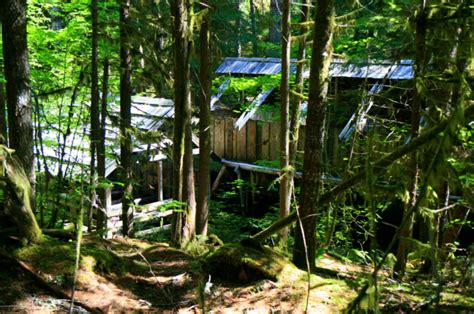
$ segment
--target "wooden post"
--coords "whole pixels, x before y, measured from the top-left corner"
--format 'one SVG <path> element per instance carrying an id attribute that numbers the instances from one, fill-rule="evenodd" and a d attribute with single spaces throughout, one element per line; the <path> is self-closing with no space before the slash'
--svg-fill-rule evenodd
<path id="1" fill-rule="evenodd" d="M 158 201 L 162 201 L 163 199 L 163 177 L 162 162 L 160 159 L 157 163 L 157 199 Z"/>
<path id="2" fill-rule="evenodd" d="M 220 170 L 213 184 L 212 185 L 211 192 L 213 192 L 217 189 L 222 177 L 224 176 L 226 169 L 226 167 L 227 166 L 223 165 Z"/>
<path id="3" fill-rule="evenodd" d="M 110 224 L 109 223 L 109 216 L 112 212 L 112 189 L 113 188 L 109 187 L 104 190 L 105 196 L 105 203 L 103 207 L 105 220 L 105 224 L 103 230 L 107 230 L 105 234 L 105 238 L 112 238 L 113 234 L 113 232 L 108 228 Z"/>

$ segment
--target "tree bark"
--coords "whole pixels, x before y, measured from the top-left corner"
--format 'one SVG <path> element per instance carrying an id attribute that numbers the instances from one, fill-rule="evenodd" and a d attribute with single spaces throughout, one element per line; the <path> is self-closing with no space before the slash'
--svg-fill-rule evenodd
<path id="1" fill-rule="evenodd" d="M 0 144 L 0 157 L 3 161 L 2 172 L 4 173 L 0 178 L 0 182 L 4 186 L 7 209 L 7 213 L 12 217 L 19 230 L 19 235 L 23 238 L 27 239 L 29 243 L 39 243 L 42 239 L 42 232 L 38 225 L 32 209 L 31 198 L 32 191 L 28 176 L 25 174 L 19 158 L 16 153 L 10 156 L 11 150 Z"/>
<path id="2" fill-rule="evenodd" d="M 237 38 L 236 43 L 236 56 L 239 57 L 241 56 L 242 49 L 241 36 L 242 20 L 241 5 L 241 1 L 243 0 L 236 0 L 236 18 L 235 22 L 236 28 L 236 33 Z"/>
<path id="3" fill-rule="evenodd" d="M 5 89 L 4 83 L 0 83 L 0 134 L 4 139 L 6 144 L 8 145 L 7 140 L 8 142 L 7 124 L 7 120 L 6 122 L 7 116 L 7 112 L 5 102 L 6 98 Z"/>
<path id="4" fill-rule="evenodd" d="M 200 36 L 200 116 L 199 125 L 200 133 L 199 141 L 200 145 L 199 149 L 200 153 L 199 160 L 199 191 L 197 204 L 196 221 L 196 234 L 201 235 L 207 235 L 208 216 L 209 208 L 210 184 L 210 174 L 211 130 L 211 116 L 210 107 L 211 85 L 210 60 L 210 20 L 208 11 L 201 25 Z M 207 6 L 207 1 L 202 2 Z"/>
<path id="5" fill-rule="evenodd" d="M 33 145 L 32 108 L 30 86 L 30 72 L 28 58 L 27 38 L 26 27 L 26 11 L 27 7 L 26 0 L 6 0 L 1 3 L 3 11 L 2 22 L 4 69 L 6 81 L 6 86 L 9 132 L 9 144 L 12 149 L 15 149 L 22 166 L 32 185 L 34 186 L 35 180 Z M 34 202 L 34 192 L 32 196 Z"/>
<path id="6" fill-rule="evenodd" d="M 35 178 L 33 146 L 32 106 L 30 88 L 26 24 L 26 13 L 27 7 L 26 0 L 5 0 L 0 4 L 2 24 L 4 70 L 6 81 L 6 89 L 8 113 L 9 137 L 10 146 L 14 149 L 19 162 L 13 165 L 12 171 L 20 177 L 25 176 L 25 182 L 19 182 L 24 186 L 17 187 L 23 190 L 22 195 L 17 195 L 19 203 L 10 198 L 8 207 L 18 226 L 21 234 L 31 242 L 39 242 L 41 238 L 41 232 L 34 216 L 35 195 L 34 190 Z"/>
<path id="7" fill-rule="evenodd" d="M 250 0 L 250 17 L 251 21 L 252 41 L 252 46 L 253 56 L 256 57 L 258 56 L 258 46 L 257 35 L 256 16 L 254 0 Z"/>
<path id="8" fill-rule="evenodd" d="M 124 236 L 133 236 L 133 190 L 132 179 L 133 175 L 132 164 L 132 150 L 131 127 L 131 95 L 132 91 L 131 84 L 131 55 L 128 43 L 128 29 L 130 10 L 130 0 L 120 0 L 120 57 L 121 63 L 120 86 L 120 140 L 121 154 L 122 180 L 124 184 L 124 191 L 122 199 L 122 221 L 123 225 L 122 232 Z"/>
<path id="9" fill-rule="evenodd" d="M 92 213 L 95 207 L 97 209 L 97 198 L 96 187 L 97 183 L 96 172 L 96 163 L 97 149 L 99 141 L 100 116 L 99 109 L 99 102 L 98 71 L 98 48 L 97 50 L 98 42 L 98 23 L 97 0 L 91 0 L 92 31 L 92 35 L 91 44 L 92 48 L 91 57 L 91 95 L 90 118 L 90 176 L 90 205 L 89 212 L 90 210 L 89 218 L 92 218 Z M 88 224 L 88 231 L 92 232 L 92 219 L 89 219 Z"/>
<path id="10" fill-rule="evenodd" d="M 426 43 L 426 23 L 425 10 L 426 0 L 421 0 L 416 26 L 416 46 L 414 72 L 414 93 L 411 114 L 411 138 L 414 139 L 419 135 L 420 121 L 420 111 L 424 102 L 422 93 L 425 68 L 426 51 L 425 47 Z M 399 243 L 397 251 L 397 260 L 394 266 L 394 273 L 400 278 L 404 276 L 407 258 L 409 251 L 409 239 L 412 235 L 414 215 L 411 214 L 405 225 L 401 230 Z M 408 174 L 411 181 L 409 185 L 410 198 L 404 207 L 404 212 L 413 207 L 417 200 L 417 195 L 419 172 L 419 168 L 416 151 L 410 155 L 408 163 Z"/>
<path id="11" fill-rule="evenodd" d="M 270 13 L 271 21 L 269 27 L 269 41 L 272 43 L 279 44 L 281 41 L 281 35 L 282 37 L 281 30 L 281 25 L 282 21 L 281 20 L 282 0 L 271 0 L 270 3 Z"/>
<path id="12" fill-rule="evenodd" d="M 317 216 L 321 205 L 319 201 L 322 183 L 324 142 L 326 105 L 326 98 L 328 87 L 328 74 L 332 51 L 332 43 L 335 15 L 334 0 L 322 0 L 317 2 L 315 22 L 313 33 L 313 52 L 311 62 L 310 82 L 308 102 L 308 110 L 306 130 L 305 148 L 302 183 L 300 215 L 304 232 L 303 235 L 300 228 L 296 229 L 293 261 L 299 268 L 315 267 L 316 235 Z M 306 254 L 307 252 L 310 265 L 306 265 Z"/>
<path id="13" fill-rule="evenodd" d="M 174 213 L 172 221 L 172 237 L 174 242 L 181 245 L 190 240 L 194 234 L 195 230 L 195 208 L 194 181 L 192 148 L 191 117 L 190 72 L 190 32 L 189 28 L 190 18 L 190 4 L 188 0 L 176 0 L 172 2 L 172 15 L 174 19 L 173 38 L 174 36 L 174 103 L 175 107 L 174 128 L 173 159 L 173 198 L 181 203 L 179 212 Z"/>
<path id="14" fill-rule="evenodd" d="M 101 105 L 100 122 L 99 135 L 97 147 L 97 166 L 98 180 L 103 183 L 105 180 L 106 161 L 105 154 L 106 127 L 107 105 L 108 84 L 109 74 L 109 61 L 106 59 L 103 63 L 103 70 L 102 93 Z M 101 230 L 106 227 L 107 209 L 107 203 L 106 188 L 100 186 L 98 190 L 99 198 L 99 208 L 97 216 L 97 230 Z"/>
<path id="15" fill-rule="evenodd" d="M 303 78 L 304 64 L 306 44 L 307 40 L 305 35 L 308 29 L 304 24 L 309 20 L 310 14 L 309 6 L 310 6 L 309 0 L 303 0 L 301 11 L 301 16 L 300 21 L 301 25 L 299 31 L 299 35 L 302 36 L 299 40 L 297 56 L 297 60 L 295 77 L 294 90 L 295 91 L 294 95 L 290 97 L 290 141 L 289 146 L 290 162 L 290 166 L 296 169 L 296 163 L 299 134 L 300 124 L 300 111 L 302 100 L 300 96 L 303 92 Z"/>
<path id="16" fill-rule="evenodd" d="M 281 83 L 280 88 L 281 101 L 280 112 L 280 166 L 281 172 L 279 194 L 280 217 L 286 217 L 290 212 L 291 189 L 292 177 L 291 171 L 289 168 L 289 129 L 290 125 L 289 116 L 289 105 L 290 101 L 289 90 L 290 68 L 290 55 L 291 41 L 290 22 L 291 18 L 290 11 L 290 0 L 282 0 L 283 4 L 282 19 L 282 39 L 281 43 L 282 47 Z M 288 228 L 283 228 L 279 233 L 279 244 L 282 249 L 286 251 L 288 235 Z"/>

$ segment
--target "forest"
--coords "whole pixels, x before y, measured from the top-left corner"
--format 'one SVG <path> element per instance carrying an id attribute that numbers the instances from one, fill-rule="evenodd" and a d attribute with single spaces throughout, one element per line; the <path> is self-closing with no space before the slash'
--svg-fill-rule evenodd
<path id="1" fill-rule="evenodd" d="M 0 189 L 0 313 L 129 313 L 294 313 L 474 313 L 474 121 L 473 2 L 469 0 L 168 0 L 1 0 L 0 5 Z"/>

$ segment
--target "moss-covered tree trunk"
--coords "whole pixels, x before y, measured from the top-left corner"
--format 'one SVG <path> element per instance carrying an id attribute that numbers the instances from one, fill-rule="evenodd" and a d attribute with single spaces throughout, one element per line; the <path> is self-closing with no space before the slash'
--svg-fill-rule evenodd
<path id="1" fill-rule="evenodd" d="M 191 6 L 188 0 L 173 0 L 171 7 L 174 20 L 173 34 L 174 42 L 174 101 L 175 109 L 174 126 L 173 161 L 173 198 L 181 202 L 181 210 L 174 213 L 172 221 L 172 235 L 173 239 L 176 244 L 182 244 L 190 240 L 193 236 L 195 232 L 195 213 L 196 209 L 194 187 L 193 159 L 192 152 L 191 113 L 190 72 L 191 32 L 189 28 L 190 20 L 190 10 Z"/>
<path id="2" fill-rule="evenodd" d="M 41 233 L 34 216 L 35 195 L 31 186 L 35 181 L 33 145 L 32 108 L 30 88 L 26 24 L 26 13 L 27 7 L 26 0 L 5 0 L 0 3 L 0 11 L 2 23 L 4 70 L 6 81 L 6 89 L 8 113 L 9 137 L 10 146 L 16 151 L 16 155 L 11 164 L 7 164 L 7 174 L 10 185 L 8 196 L 8 209 L 19 227 L 21 235 L 31 242 L 38 242 L 41 238 Z"/>
<path id="3" fill-rule="evenodd" d="M 34 167 L 33 144 L 32 109 L 30 86 L 30 72 L 28 58 L 27 38 L 26 27 L 26 11 L 27 7 L 26 0 L 5 0 L 1 2 L 2 8 L 2 22 L 4 69 L 6 81 L 6 89 L 8 113 L 9 135 L 9 146 L 16 151 L 21 164 L 30 180 L 30 183 L 34 183 L 35 176 Z"/>
<path id="4" fill-rule="evenodd" d="M 200 110 L 199 133 L 200 152 L 199 163 L 199 180 L 198 197 L 196 215 L 196 234 L 203 235 L 207 235 L 209 204 L 210 182 L 210 163 L 211 141 L 211 116 L 210 107 L 211 85 L 210 60 L 210 20 L 208 12 L 201 25 L 200 36 Z M 207 6 L 207 0 L 202 2 Z"/>
<path id="5" fill-rule="evenodd" d="M 416 30 L 416 52 L 414 70 L 415 79 L 414 94 L 411 111 L 411 139 L 415 138 L 419 135 L 420 121 L 420 112 L 423 102 L 423 84 L 426 54 L 425 48 L 426 34 L 426 21 L 425 10 L 426 0 L 421 0 L 417 19 Z M 402 229 L 400 235 L 400 240 L 397 251 L 397 261 L 394 267 L 394 271 L 400 279 L 404 275 L 409 249 L 409 239 L 412 233 L 414 216 L 415 215 L 411 214 L 408 221 Z M 409 186 L 410 199 L 405 203 L 404 210 L 404 216 L 409 208 L 413 207 L 417 200 L 417 196 L 419 168 L 416 151 L 409 156 L 408 168 L 410 181 Z"/>
<path id="6" fill-rule="evenodd" d="M 308 111 L 306 127 L 305 148 L 301 196 L 300 203 L 301 207 L 299 211 L 303 228 L 296 228 L 293 262 L 299 267 L 304 268 L 309 267 L 314 268 L 316 245 L 316 236 L 315 232 L 320 202 L 320 194 L 322 182 L 321 178 L 323 171 L 323 149 L 324 145 L 326 100 L 328 85 L 328 73 L 332 50 L 332 42 L 335 18 L 334 0 L 322 0 L 317 2 L 315 23 L 313 33 L 313 40 L 308 103 Z M 307 253 L 309 265 L 305 262 Z"/>
<path id="7" fill-rule="evenodd" d="M 105 153 L 106 126 L 107 104 L 108 85 L 109 73 L 109 61 L 106 59 L 103 63 L 102 100 L 101 98 L 101 102 L 100 125 L 99 132 L 99 139 L 97 147 L 97 170 L 99 182 L 103 182 L 105 179 L 106 164 Z M 99 198 L 99 209 L 97 217 L 97 230 L 103 230 L 107 223 L 106 220 L 107 203 L 106 188 L 100 186 L 98 190 Z"/>
<path id="8" fill-rule="evenodd" d="M 0 162 L 2 166 L 0 170 L 0 181 L 6 193 L 6 202 L 7 214 L 13 219 L 19 230 L 19 236 L 26 239 L 31 243 L 37 243 L 41 241 L 42 237 L 42 232 L 38 225 L 32 209 L 31 201 L 32 197 L 32 191 L 28 176 L 27 176 L 19 159 L 14 152 L 12 156 L 11 154 L 13 151 L 0 144 Z"/>
<path id="9" fill-rule="evenodd" d="M 0 134 L 6 141 L 8 138 L 7 128 L 6 117 L 7 119 L 6 112 L 5 100 L 6 98 L 4 84 L 0 82 Z M 3 71 L 3 66 L 2 69 L 2 73 Z"/>
<path id="10" fill-rule="evenodd" d="M 132 168 L 132 149 L 131 126 L 131 96 L 132 92 L 131 81 L 131 55 L 128 40 L 129 36 L 127 30 L 129 22 L 130 10 L 130 0 L 120 0 L 120 62 L 121 66 L 120 81 L 120 145 L 121 149 L 120 158 L 122 170 L 122 178 L 124 185 L 124 191 L 122 199 L 122 224 L 123 222 L 122 232 L 124 236 L 133 236 L 133 190 L 132 179 L 133 175 Z"/>
<path id="11" fill-rule="evenodd" d="M 99 95 L 98 76 L 98 19 L 97 0 L 92 0 L 91 3 L 92 29 L 92 33 L 91 44 L 92 48 L 91 59 L 91 94 L 90 117 L 90 175 L 90 199 L 91 199 L 89 211 L 90 211 L 88 225 L 89 232 L 92 231 L 92 214 L 95 206 L 97 209 L 97 198 L 96 187 L 97 183 L 96 172 L 96 161 L 100 132 L 99 134 L 100 122 L 99 103 L 100 99 Z"/>
<path id="12" fill-rule="evenodd" d="M 280 217 L 286 217 L 290 212 L 291 189 L 292 175 L 289 170 L 289 126 L 290 128 L 289 113 L 290 95 L 289 90 L 290 68 L 290 55 L 291 41 L 290 22 L 291 18 L 290 9 L 290 0 L 283 0 L 282 25 L 282 34 L 281 38 L 282 54 L 282 75 L 280 87 L 281 102 L 280 109 L 280 167 L 282 175 L 280 179 L 279 195 Z M 281 248 L 286 250 L 288 234 L 288 228 L 284 228 L 279 232 L 280 244 Z"/>

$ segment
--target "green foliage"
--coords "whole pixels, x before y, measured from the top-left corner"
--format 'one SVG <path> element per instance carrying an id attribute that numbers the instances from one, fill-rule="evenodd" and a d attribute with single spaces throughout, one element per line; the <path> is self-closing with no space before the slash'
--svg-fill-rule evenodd
<path id="1" fill-rule="evenodd" d="M 217 235 L 225 243 L 238 241 L 243 238 L 250 236 L 249 232 L 244 230 L 247 229 L 248 231 L 248 223 L 245 218 L 240 215 L 229 212 L 223 210 L 226 206 L 225 204 L 211 200 L 210 208 L 209 227 L 209 232 Z"/>
<path id="2" fill-rule="evenodd" d="M 335 53 L 340 54 L 351 60 L 366 60 L 366 58 L 384 60 L 390 59 L 397 60 L 409 57 L 413 50 L 411 44 L 413 33 L 408 22 L 413 13 L 413 2 L 407 0 L 401 1 L 390 0 L 382 2 L 367 2 L 369 1 L 355 2 L 354 7 L 347 7 L 341 6 L 342 10 L 340 19 L 349 26 L 340 30 L 339 34 L 335 39 L 334 47 Z M 342 14 L 349 12 L 347 16 Z"/>

